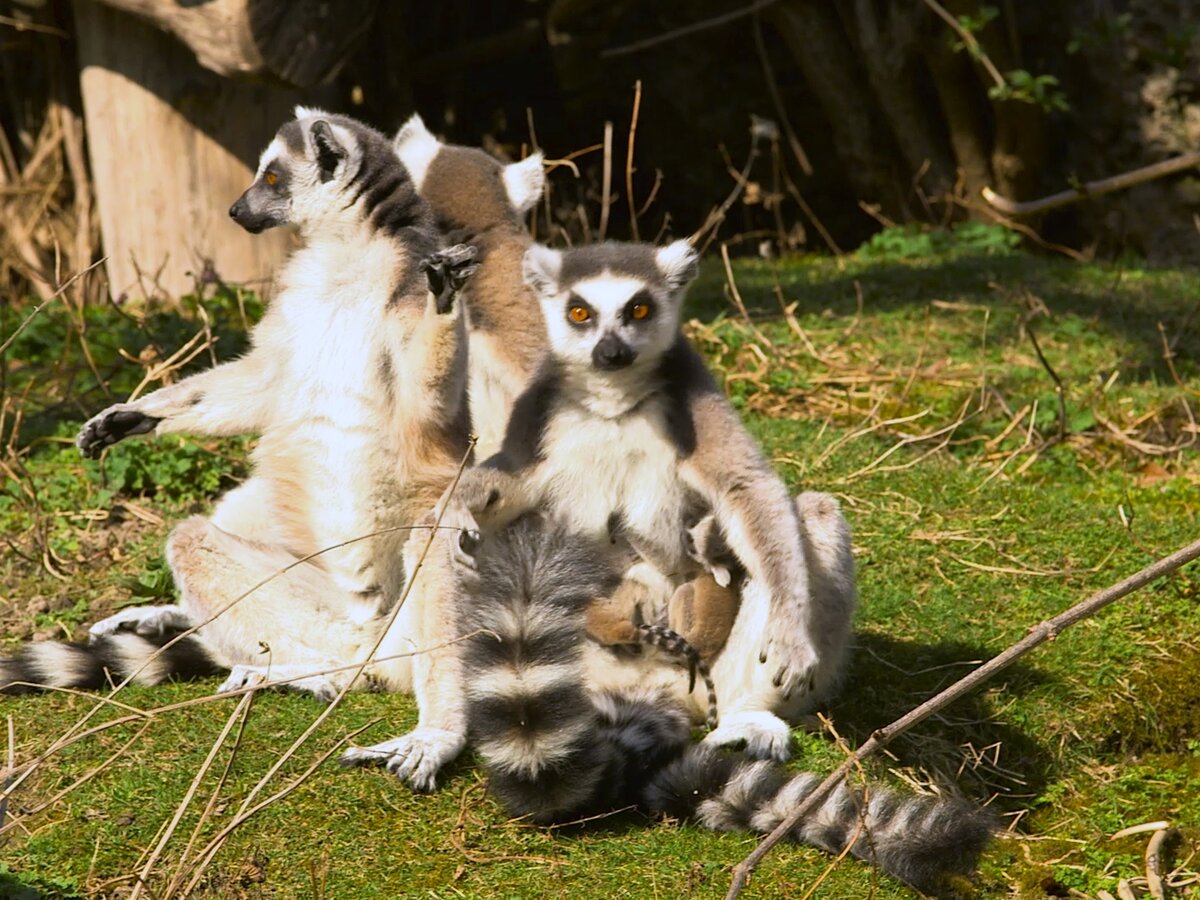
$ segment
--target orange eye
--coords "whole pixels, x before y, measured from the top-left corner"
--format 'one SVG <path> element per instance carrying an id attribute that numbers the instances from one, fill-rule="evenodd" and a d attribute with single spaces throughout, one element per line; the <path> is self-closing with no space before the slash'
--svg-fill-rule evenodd
<path id="1" fill-rule="evenodd" d="M 579 305 L 574 305 L 569 308 L 568 315 L 573 322 L 580 323 L 587 322 L 590 318 L 590 312 L 586 307 Z"/>
<path id="2" fill-rule="evenodd" d="M 264 179 L 269 186 L 274 186 L 278 180 L 278 176 L 273 172 L 268 171 L 264 176 Z"/>
<path id="3" fill-rule="evenodd" d="M 633 319 L 638 320 L 643 320 L 649 315 L 650 311 L 649 305 L 644 303 L 638 303 L 632 307 L 630 313 Z"/>

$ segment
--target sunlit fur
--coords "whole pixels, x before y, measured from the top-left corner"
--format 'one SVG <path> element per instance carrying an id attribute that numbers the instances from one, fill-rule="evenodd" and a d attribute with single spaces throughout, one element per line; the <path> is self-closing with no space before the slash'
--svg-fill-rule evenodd
<path id="1" fill-rule="evenodd" d="M 524 516 L 481 544 L 472 570 L 462 573 L 457 614 L 470 637 L 464 646 L 470 736 L 489 775 L 489 787 L 509 815 L 542 824 L 563 823 L 636 806 L 648 814 L 689 820 L 715 831 L 769 832 L 795 809 L 821 780 L 814 774 L 789 772 L 778 764 L 690 743 L 689 710 L 651 684 L 605 689 L 589 680 L 588 656 L 606 655 L 615 667 L 617 659 L 587 640 L 584 611 L 593 597 L 610 592 L 620 573 L 589 540 L 535 516 Z M 852 854 L 930 894 L 949 887 L 947 876 L 970 874 L 994 826 L 990 817 L 963 800 L 907 796 L 879 786 L 849 788 L 843 785 L 797 825 L 790 838 L 837 855 L 848 845 Z"/>
<path id="2" fill-rule="evenodd" d="M 465 330 L 460 303 L 441 310 L 419 265 L 441 246 L 431 213 L 416 193 L 388 138 L 351 119 L 301 108 L 264 151 L 257 176 L 235 211 L 256 228 L 282 218 L 299 230 L 303 242 L 278 273 L 276 290 L 246 355 L 99 414 L 81 431 L 80 444 L 90 453 L 130 433 L 257 434 L 250 478 L 221 498 L 210 516 L 191 516 L 172 530 L 166 552 L 180 595 L 180 606 L 167 618 L 156 607 L 119 615 L 92 628 L 96 637 L 125 628 L 151 633 L 164 621 L 174 630 L 218 616 L 195 634 L 209 660 L 234 670 L 226 686 L 236 687 L 259 677 L 303 677 L 292 684 L 327 699 L 347 684 L 353 673 L 311 675 L 361 661 L 382 630 L 419 555 L 406 542 L 423 543 L 428 531 L 410 529 L 430 511 L 466 453 Z M 410 656 L 370 668 L 376 686 L 415 690 L 421 698 L 418 750 L 406 774 L 420 787 L 430 787 L 437 768 L 458 752 L 464 739 L 461 706 L 447 671 L 457 664 L 436 651 L 416 664 Z M 385 653 L 403 653 L 449 640 L 453 623 L 437 611 L 445 603 L 434 554 L 385 641 Z M 279 174 L 275 186 L 263 182 L 268 167 Z M 112 643 L 105 637 L 93 646 L 97 654 Z M 317 147 L 316 133 L 337 144 Z"/>
<path id="3" fill-rule="evenodd" d="M 522 258 L 532 242 L 524 217 L 540 200 L 546 183 L 541 153 L 534 153 L 521 161 L 504 164 L 480 149 L 444 143 L 431 133 L 420 117 L 414 114 L 401 128 L 394 139 L 394 148 L 412 175 L 415 186 L 432 209 L 441 228 L 456 241 L 467 241 L 480 249 L 480 266 L 464 293 L 469 341 L 469 399 L 472 432 L 477 435 L 476 458 L 485 459 L 499 449 L 514 401 L 532 378 L 543 355 L 546 341 L 540 308 L 522 276 Z"/>
<path id="4" fill-rule="evenodd" d="M 600 546 L 623 541 L 641 557 L 639 577 L 649 568 L 658 572 L 659 588 L 647 581 L 646 622 L 662 622 L 674 588 L 710 566 L 689 553 L 687 529 L 709 514 L 747 577 L 740 582 L 741 602 L 729 639 L 712 664 L 721 724 L 705 741 L 718 745 L 744 743 L 752 754 L 783 759 L 790 753 L 788 723 L 833 693 L 847 660 L 856 591 L 848 528 L 835 499 L 823 494 L 804 494 L 801 512 L 679 328 L 683 293 L 697 270 L 697 255 L 685 241 L 662 246 L 610 243 L 559 251 L 534 244 L 525 256 L 525 278 L 538 294 L 546 324 L 549 353 L 538 375 L 516 403 L 501 451 L 467 474 L 457 491 L 465 525 L 492 534 L 529 509 L 538 509 Z M 615 672 L 594 672 L 596 688 L 626 677 Z M 637 320 L 630 313 L 638 302 L 650 306 L 650 315 Z M 692 697 L 696 716 L 704 713 L 703 693 Z M 573 306 L 583 307 L 589 315 L 571 317 Z"/>

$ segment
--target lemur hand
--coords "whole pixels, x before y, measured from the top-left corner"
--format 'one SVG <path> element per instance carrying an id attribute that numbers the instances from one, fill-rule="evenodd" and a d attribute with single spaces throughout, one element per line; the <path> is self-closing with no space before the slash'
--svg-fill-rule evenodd
<path id="1" fill-rule="evenodd" d="M 465 472 L 458 485 L 453 502 L 460 504 L 471 515 L 480 531 L 486 533 L 502 527 L 521 511 L 512 509 L 518 494 L 516 478 L 497 469 L 478 467 Z"/>
<path id="2" fill-rule="evenodd" d="M 86 423 L 77 436 L 76 443 L 85 457 L 98 458 L 102 450 L 129 436 L 152 432 L 162 418 L 147 415 L 128 404 L 117 404 L 96 415 Z"/>
<path id="3" fill-rule="evenodd" d="M 453 307 L 459 293 L 470 277 L 480 267 L 476 261 L 478 251 L 473 245 L 458 244 L 436 252 L 420 262 L 418 268 L 426 275 L 431 293 L 434 295 L 437 312 L 443 314 L 448 313 Z"/>
<path id="4" fill-rule="evenodd" d="M 772 672 L 772 683 L 786 701 L 794 694 L 803 695 L 815 690 L 815 676 L 819 662 L 816 649 L 806 630 L 798 627 L 798 623 L 790 623 L 790 627 L 775 626 L 767 630 L 759 657 L 759 663 L 768 667 Z"/>

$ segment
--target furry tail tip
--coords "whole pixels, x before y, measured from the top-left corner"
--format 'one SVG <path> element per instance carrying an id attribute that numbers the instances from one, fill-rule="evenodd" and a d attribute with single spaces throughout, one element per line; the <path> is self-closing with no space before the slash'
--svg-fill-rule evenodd
<path id="1" fill-rule="evenodd" d="M 99 638 L 88 644 L 48 642 L 33 643 L 21 649 L 16 656 L 0 660 L 0 693 L 15 694 L 30 693 L 52 688 L 101 689 L 120 682 L 131 676 L 133 683 L 145 685 L 157 684 L 172 679 L 193 679 L 218 674 L 221 670 L 198 641 L 188 636 L 165 648 L 169 635 L 156 640 L 132 633 L 119 633 Z"/>

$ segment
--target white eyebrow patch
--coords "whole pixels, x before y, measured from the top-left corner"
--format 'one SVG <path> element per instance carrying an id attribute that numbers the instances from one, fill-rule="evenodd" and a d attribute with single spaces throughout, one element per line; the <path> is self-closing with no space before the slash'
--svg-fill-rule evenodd
<path id="1" fill-rule="evenodd" d="M 603 274 L 578 281 L 569 286 L 572 292 L 584 300 L 595 310 L 603 315 L 620 311 L 633 295 L 646 288 L 646 284 L 641 280 L 625 276 L 614 275 L 606 270 Z"/>
<path id="2" fill-rule="evenodd" d="M 275 137 L 272 141 L 264 150 L 260 156 L 259 164 L 256 173 L 256 177 L 261 175 L 267 166 L 271 161 L 285 152 L 285 146 L 279 137 Z"/>

